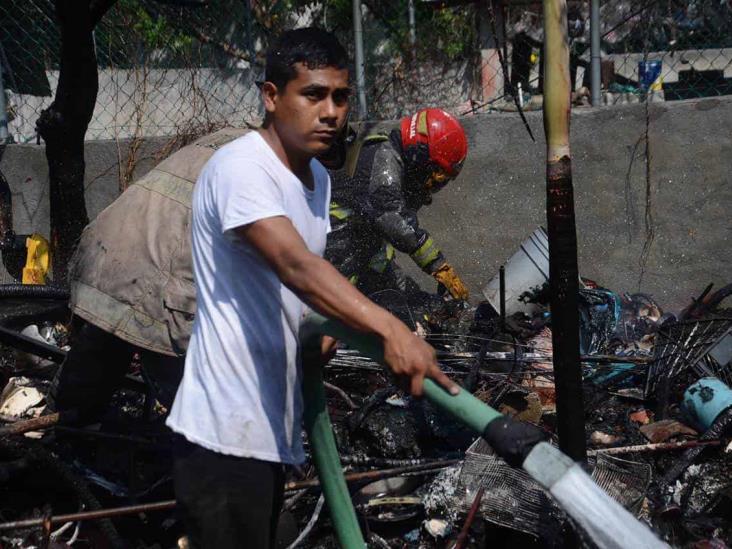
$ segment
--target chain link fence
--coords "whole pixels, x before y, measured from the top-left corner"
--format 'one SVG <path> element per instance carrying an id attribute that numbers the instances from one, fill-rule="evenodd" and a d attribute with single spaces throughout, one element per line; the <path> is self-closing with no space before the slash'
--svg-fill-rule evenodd
<path id="1" fill-rule="evenodd" d="M 407 115 L 424 106 L 440 106 L 457 114 L 470 107 L 471 103 L 481 99 L 477 20 L 478 10 L 476 4 L 459 5 L 437 8 L 433 3 L 403 0 L 388 2 L 364 1 L 364 47 L 366 54 L 366 77 L 369 114 L 379 118 L 398 118 Z M 352 35 L 348 35 L 344 40 L 353 41 Z"/>
<path id="2" fill-rule="evenodd" d="M 99 90 L 95 111 L 87 133 L 87 139 L 109 139 L 175 135 L 193 130 L 204 131 L 226 123 L 235 125 L 256 119 L 259 113 L 259 94 L 254 82 L 261 73 L 261 61 L 253 60 L 254 45 L 246 39 L 251 36 L 249 12 L 244 2 L 219 2 L 201 6 L 179 7 L 146 0 L 119 0 L 101 20 L 94 32 L 98 67 Z M 41 110 L 49 105 L 58 80 L 60 44 L 52 0 L 31 0 L 25 3 L 0 6 L 0 40 L 5 87 L 8 94 L 9 128 L 15 139 L 22 142 L 32 140 L 35 135 L 35 122 Z"/>
<path id="3" fill-rule="evenodd" d="M 352 9 L 350 0 L 311 2 L 288 0 L 178 0 L 180 6 L 170 0 L 118 0 L 95 29 L 99 76 L 99 95 L 86 139 L 109 139 L 198 134 L 224 124 L 239 125 L 262 116 L 256 80 L 262 76 L 263 55 L 270 39 L 286 28 L 315 24 L 333 31 L 353 52 Z M 457 114 L 540 107 L 542 90 L 542 31 L 541 4 L 508 2 L 503 5 L 483 1 L 453 5 L 417 0 L 364 0 L 363 19 L 369 117 L 397 118 L 425 105 L 439 105 Z M 654 99 L 674 100 L 732 93 L 732 0 L 602 0 L 601 11 L 603 98 L 609 104 L 644 100 L 650 90 Z M 10 132 L 15 141 L 26 142 L 35 139 L 35 122 L 41 110 L 49 105 L 58 80 L 59 36 L 52 0 L 0 3 L 0 62 L 7 99 Z M 589 101 L 590 45 L 589 2 L 568 2 L 572 76 L 577 104 Z"/>
<path id="4" fill-rule="evenodd" d="M 677 0 L 634 2 L 623 0 L 609 0 L 603 7 L 604 14 L 602 32 L 606 55 L 603 62 L 604 83 L 611 95 L 609 99 L 612 103 L 618 96 L 633 97 L 649 90 L 655 98 L 675 100 L 732 94 L 732 0 Z"/>
<path id="5" fill-rule="evenodd" d="M 648 98 L 655 100 L 678 100 L 732 94 L 732 0 L 602 0 L 600 4 L 601 65 L 602 95 L 604 105 L 642 101 Z M 540 98 L 543 91 L 542 65 L 543 33 L 541 4 L 508 6 L 505 10 L 506 28 L 505 48 L 510 79 L 504 93 L 511 95 L 522 94 L 522 103 L 529 103 L 532 97 Z M 571 78 L 577 104 L 589 104 L 591 52 L 590 47 L 590 2 L 569 2 L 568 8 Z"/>

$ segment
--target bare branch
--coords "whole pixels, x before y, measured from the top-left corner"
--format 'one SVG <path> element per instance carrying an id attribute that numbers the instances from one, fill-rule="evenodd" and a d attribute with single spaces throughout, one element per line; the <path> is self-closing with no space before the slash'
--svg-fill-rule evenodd
<path id="1" fill-rule="evenodd" d="M 256 59 L 252 59 L 249 53 L 246 52 L 227 42 L 217 40 L 197 29 L 192 30 L 197 39 L 203 43 L 212 45 L 218 48 L 229 56 L 248 62 L 252 64 L 261 66 L 261 62 Z"/>

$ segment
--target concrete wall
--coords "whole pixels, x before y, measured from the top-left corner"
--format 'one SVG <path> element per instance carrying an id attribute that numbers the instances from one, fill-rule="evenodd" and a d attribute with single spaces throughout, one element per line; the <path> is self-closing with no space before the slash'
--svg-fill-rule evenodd
<path id="1" fill-rule="evenodd" d="M 15 144 L 7 146 L 0 160 L 0 167 L 11 188 L 13 204 L 14 229 L 17 234 L 26 234 L 37 232 L 47 237 L 50 233 L 49 226 L 48 169 L 44 147 L 31 144 Z M 93 218 L 119 195 L 121 173 L 126 169 L 129 152 L 129 142 L 119 142 L 119 149 L 116 141 L 91 141 L 86 143 L 86 200 L 89 217 Z M 168 138 L 158 138 L 144 141 L 134 156 L 137 160 L 134 171 L 135 177 L 139 177 L 151 169 L 158 161 L 156 155 L 168 142 Z"/>
<path id="2" fill-rule="evenodd" d="M 580 266 L 581 274 L 617 291 L 653 293 L 669 311 L 682 307 L 711 281 L 718 285 L 731 282 L 732 185 L 732 98 L 650 104 L 647 121 L 645 105 L 629 105 L 610 108 L 575 110 L 572 119 L 572 139 Z M 434 235 L 477 299 L 483 286 L 535 227 L 546 224 L 544 171 L 545 151 L 541 113 L 526 113 L 537 142 L 531 142 L 517 114 L 480 115 L 463 119 L 470 141 L 470 154 L 460 177 L 435 197 L 435 203 L 420 213 L 421 221 Z M 43 148 L 32 145 L 9 145 L 0 165 L 13 190 L 15 226 L 18 233 L 36 231 L 48 234 L 47 173 Z M 89 214 L 94 217 L 116 194 L 118 187 L 118 148 L 114 140 L 87 144 L 87 184 Z M 154 164 L 153 154 L 164 144 L 164 140 L 148 140 L 138 155 L 137 176 L 141 175 Z M 646 238 L 646 211 L 650 214 L 654 236 L 641 284 L 640 258 Z M 414 269 L 408 257 L 399 260 L 425 287 L 434 288 L 433 280 Z M 645 138 L 648 121 L 650 164 L 646 181 Z M 124 145 L 119 153 L 126 158 Z"/>
<path id="3" fill-rule="evenodd" d="M 668 311 L 683 307 L 711 281 L 718 285 L 732 282 L 732 97 L 691 101 L 649 104 L 648 123 L 650 165 L 648 203 L 645 155 L 646 113 L 645 104 L 573 111 L 571 130 L 580 273 L 615 291 L 652 293 Z M 435 198 L 435 203 L 420 216 L 423 225 L 437 236 L 447 255 L 465 277 L 472 292 L 477 293 L 536 226 L 546 225 L 544 172 L 545 150 L 541 113 L 526 114 L 537 141 L 533 144 L 517 115 L 477 116 L 463 120 L 470 140 L 469 158 L 460 177 Z M 641 283 L 640 260 L 646 237 L 647 203 L 654 235 Z M 420 281 L 429 282 L 419 273 Z"/>

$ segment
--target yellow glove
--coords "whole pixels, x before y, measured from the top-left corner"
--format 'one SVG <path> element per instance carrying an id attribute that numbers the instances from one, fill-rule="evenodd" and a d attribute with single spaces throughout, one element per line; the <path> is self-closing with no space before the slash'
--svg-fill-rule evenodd
<path id="1" fill-rule="evenodd" d="M 446 288 L 453 298 L 461 300 L 467 300 L 469 293 L 467 288 L 454 269 L 449 263 L 444 263 L 431 275 Z"/>
<path id="2" fill-rule="evenodd" d="M 27 256 L 27 260 L 22 272 L 22 284 L 46 284 L 46 277 L 50 267 L 50 248 L 49 243 L 44 237 L 35 233 L 26 238 Z"/>

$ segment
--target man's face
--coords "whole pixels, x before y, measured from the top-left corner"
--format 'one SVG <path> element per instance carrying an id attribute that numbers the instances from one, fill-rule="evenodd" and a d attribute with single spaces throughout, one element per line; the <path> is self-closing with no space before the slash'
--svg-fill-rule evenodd
<path id="1" fill-rule="evenodd" d="M 266 108 L 271 115 L 278 134 L 285 147 L 312 156 L 316 156 L 325 152 L 329 149 L 345 121 L 349 106 L 350 89 L 348 79 L 348 70 L 327 67 L 310 70 L 299 62 L 296 66 L 297 76 L 289 82 L 266 102 Z"/>

